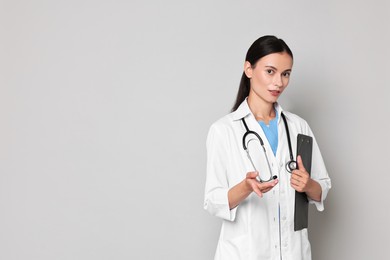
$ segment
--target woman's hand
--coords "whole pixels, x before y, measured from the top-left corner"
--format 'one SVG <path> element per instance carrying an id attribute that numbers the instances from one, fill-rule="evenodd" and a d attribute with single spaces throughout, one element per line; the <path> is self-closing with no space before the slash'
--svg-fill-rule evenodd
<path id="1" fill-rule="evenodd" d="M 298 155 L 297 160 L 298 165 L 298 169 L 292 171 L 290 182 L 291 185 L 296 191 L 301 192 L 306 192 L 311 180 L 309 173 L 307 171 L 304 166 L 300 155 Z"/>
<path id="2" fill-rule="evenodd" d="M 248 172 L 245 179 L 233 187 L 228 191 L 228 198 L 230 210 L 234 208 L 239 204 L 253 192 L 255 192 L 260 198 L 265 193 L 272 189 L 279 181 L 276 179 L 269 182 L 265 182 L 261 183 L 256 178 L 259 174 L 256 172 Z"/>
<path id="3" fill-rule="evenodd" d="M 301 156 L 298 156 L 297 161 L 298 165 L 298 169 L 292 171 L 290 182 L 291 187 L 295 189 L 296 191 L 300 192 L 304 192 L 312 199 L 316 201 L 321 201 L 322 189 L 318 182 L 314 181 L 316 180 L 311 179 L 309 174 L 305 168 L 302 161 Z"/>
<path id="4" fill-rule="evenodd" d="M 264 196 L 263 195 L 263 193 L 265 193 L 272 189 L 278 182 L 278 180 L 277 179 L 267 182 L 260 182 L 256 179 L 258 175 L 258 172 L 250 172 L 248 173 L 247 173 L 245 181 L 249 189 L 254 192 L 260 197 Z"/>

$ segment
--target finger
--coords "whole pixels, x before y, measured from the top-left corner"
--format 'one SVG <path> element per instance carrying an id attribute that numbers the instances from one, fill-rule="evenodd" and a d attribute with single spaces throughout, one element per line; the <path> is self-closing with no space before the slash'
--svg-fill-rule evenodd
<path id="1" fill-rule="evenodd" d="M 301 185 L 297 185 L 291 184 L 291 187 L 295 190 L 299 192 L 303 192 L 304 190 L 304 189 Z"/>
<path id="2" fill-rule="evenodd" d="M 299 180 L 291 178 L 290 181 L 290 186 L 296 190 L 296 191 L 301 192 L 305 191 L 305 190 L 307 186 L 307 179 L 297 179 Z"/>
<path id="3" fill-rule="evenodd" d="M 303 163 L 302 159 L 300 155 L 297 156 L 298 169 L 301 171 L 305 172 L 306 170 L 303 164 Z"/>
<path id="4" fill-rule="evenodd" d="M 299 182 L 301 187 L 305 187 L 310 180 L 310 175 L 306 172 L 300 172 L 296 174 L 293 175 L 295 176 L 291 176 L 291 179 L 295 180 Z"/>
<path id="5" fill-rule="evenodd" d="M 271 188 L 275 186 L 278 182 L 278 181 L 276 178 L 275 180 L 268 182 L 263 182 L 258 184 L 258 185 L 260 189 Z"/>
<path id="6" fill-rule="evenodd" d="M 255 183 L 252 187 L 253 190 L 260 198 L 263 197 L 263 193 L 261 191 L 257 186 Z"/>
<path id="7" fill-rule="evenodd" d="M 271 190 L 275 187 L 276 183 L 275 185 L 269 186 L 264 187 L 261 189 L 262 193 L 265 193 Z"/>
<path id="8" fill-rule="evenodd" d="M 258 183 L 258 186 L 260 190 L 264 193 L 264 191 L 268 191 L 274 187 L 278 182 L 277 178 L 276 180 L 275 180 L 268 182 Z"/>
<path id="9" fill-rule="evenodd" d="M 263 192 L 261 193 L 266 193 L 272 189 L 273 188 L 269 188 L 261 190 Z"/>
<path id="10" fill-rule="evenodd" d="M 297 169 L 295 173 L 295 170 L 291 175 L 290 181 L 291 180 L 300 181 L 303 177 L 299 171 Z"/>
<path id="11" fill-rule="evenodd" d="M 302 192 L 302 188 L 298 186 L 291 185 L 291 186 L 294 190 L 298 192 Z"/>
<path id="12" fill-rule="evenodd" d="M 295 179 L 291 179 L 290 182 L 291 185 L 294 186 L 300 186 L 301 182 L 300 181 Z"/>
<path id="13" fill-rule="evenodd" d="M 300 169 L 294 170 L 291 175 L 292 176 L 303 178 L 307 178 L 309 176 L 308 172 L 304 169 L 301 170 L 301 167 Z"/>
<path id="14" fill-rule="evenodd" d="M 302 187 L 302 183 L 298 181 L 294 180 L 291 180 L 290 182 L 290 186 L 295 190 L 299 191 L 302 189 L 301 185 Z"/>
<path id="15" fill-rule="evenodd" d="M 295 185 L 302 185 L 302 184 L 304 181 L 304 177 L 303 177 L 299 174 L 292 174 L 290 179 L 290 183 L 293 183 Z"/>
<path id="16" fill-rule="evenodd" d="M 258 176 L 258 172 L 248 172 L 246 176 L 247 179 L 254 179 Z"/>

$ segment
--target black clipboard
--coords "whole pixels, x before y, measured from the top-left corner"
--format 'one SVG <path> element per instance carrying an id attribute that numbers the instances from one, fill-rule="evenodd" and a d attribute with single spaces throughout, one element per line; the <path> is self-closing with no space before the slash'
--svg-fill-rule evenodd
<path id="1" fill-rule="evenodd" d="M 308 227 L 308 208 L 309 202 L 306 193 L 302 192 L 297 192 L 296 190 L 295 195 L 294 221 L 294 231 L 298 231 Z M 309 174 L 311 173 L 312 155 L 313 137 L 301 134 L 297 134 L 297 156 L 300 155 L 302 159 L 303 164 L 305 168 Z"/>

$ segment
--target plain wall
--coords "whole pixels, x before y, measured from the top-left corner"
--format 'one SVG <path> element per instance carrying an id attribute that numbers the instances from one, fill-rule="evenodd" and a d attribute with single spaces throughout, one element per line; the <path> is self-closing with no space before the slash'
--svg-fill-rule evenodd
<path id="1" fill-rule="evenodd" d="M 389 120 L 389 49 L 390 43 L 389 20 L 390 10 L 388 1 L 325 1 L 309 0 L 287 1 L 122 1 L 82 0 L 52 1 L 0 0 L 0 260 L 106 259 L 213 259 L 221 222 L 203 210 L 206 155 L 205 144 L 207 132 L 211 123 L 229 112 L 235 98 L 246 52 L 252 42 L 262 35 L 272 34 L 282 38 L 288 43 L 295 55 L 293 72 L 289 87 L 280 100 L 282 106 L 306 119 L 316 135 L 333 184 L 322 213 L 310 210 L 309 231 L 314 259 L 387 259 L 389 226 Z"/>

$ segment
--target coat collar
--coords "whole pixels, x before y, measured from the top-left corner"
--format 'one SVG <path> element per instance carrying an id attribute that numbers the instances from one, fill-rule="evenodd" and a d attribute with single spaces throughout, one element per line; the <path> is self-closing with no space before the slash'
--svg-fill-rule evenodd
<path id="1" fill-rule="evenodd" d="M 252 112 L 250 109 L 246 98 L 240 105 L 232 114 L 232 118 L 234 121 L 239 120 L 248 116 L 248 115 L 252 115 L 254 119 L 254 117 Z M 275 104 L 274 102 L 274 106 L 278 115 L 279 120 L 280 120 L 282 111 L 283 111 L 282 107 L 276 102 Z"/>
<path id="2" fill-rule="evenodd" d="M 247 97 L 233 113 L 232 112 L 232 117 L 234 121 L 239 120 L 246 117 L 252 113 L 247 102 Z"/>

